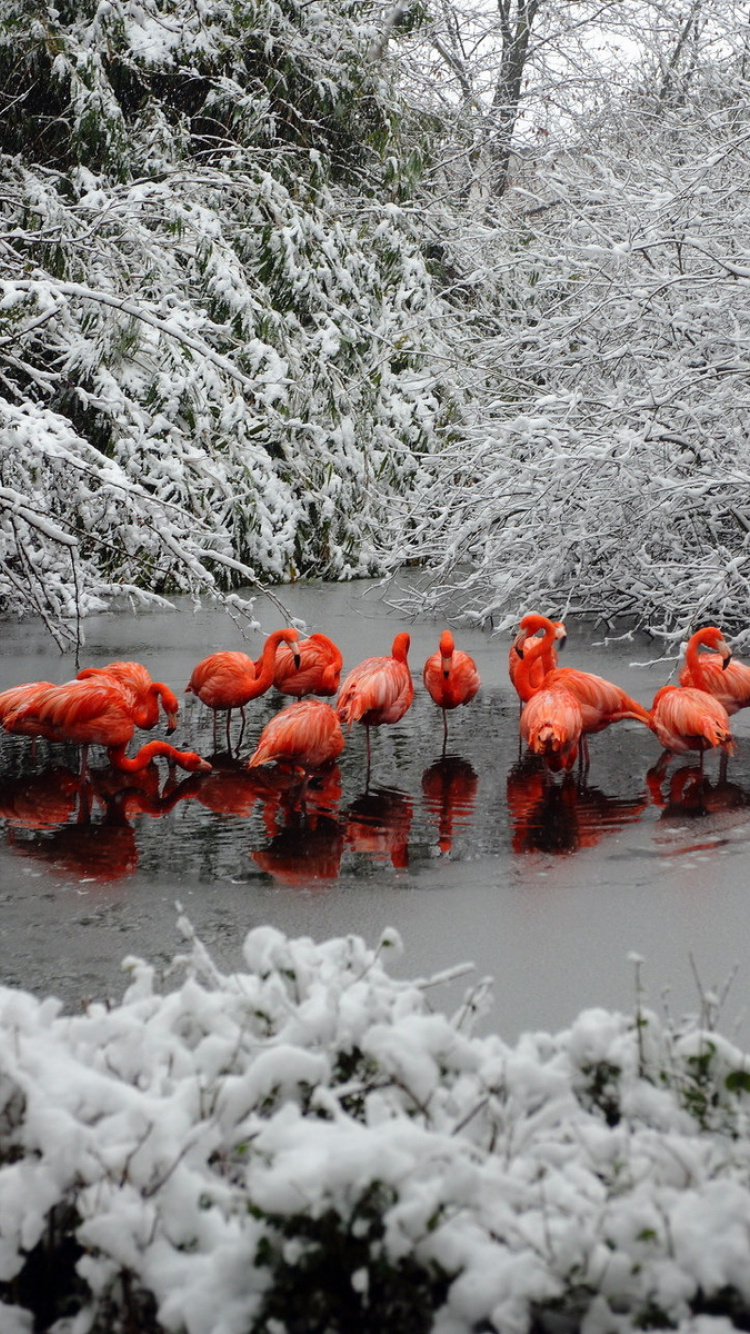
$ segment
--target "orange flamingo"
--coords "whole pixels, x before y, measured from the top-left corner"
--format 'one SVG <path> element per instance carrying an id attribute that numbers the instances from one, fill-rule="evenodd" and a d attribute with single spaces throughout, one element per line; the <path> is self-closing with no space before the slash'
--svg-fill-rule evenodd
<path id="1" fill-rule="evenodd" d="M 586 736 L 604 729 L 612 723 L 628 718 L 640 721 L 650 728 L 652 724 L 651 713 L 618 686 L 597 675 L 572 668 L 557 668 L 544 675 L 542 689 L 561 687 L 569 691 L 578 701 L 582 717 L 582 757 L 587 760 Z M 516 687 L 521 698 L 529 701 L 535 692 L 531 680 L 534 663 L 542 657 L 546 648 L 552 647 L 555 637 L 555 623 L 547 621 L 542 638 L 537 640 L 529 651 L 525 651 L 516 675 Z M 521 623 L 522 628 L 528 628 L 526 617 Z M 533 617 L 534 623 L 545 618 Z"/>
<path id="2" fill-rule="evenodd" d="M 546 631 L 549 619 L 533 613 L 524 617 L 521 628 L 511 644 L 508 657 L 508 672 L 512 684 L 516 689 L 516 673 L 525 653 L 530 652 L 534 645 L 534 641 L 539 631 Z M 541 657 L 535 660 L 529 679 L 533 689 L 540 686 L 545 675 L 556 667 L 558 662 L 557 646 L 564 647 L 567 636 L 566 628 L 562 620 L 551 623 L 556 627 L 552 641 L 545 640 L 545 647 Z"/>
<path id="3" fill-rule="evenodd" d="M 469 702 L 475 697 L 480 685 L 480 678 L 474 660 L 466 652 L 456 649 L 451 631 L 446 629 L 441 635 L 438 650 L 426 660 L 423 671 L 423 681 L 432 699 L 442 711 L 444 734 L 444 746 L 447 741 L 447 711 Z"/>
<path id="4" fill-rule="evenodd" d="M 698 751 L 702 755 L 708 749 L 720 748 L 725 756 L 732 754 L 735 749 L 728 712 L 720 702 L 707 692 L 691 687 L 664 685 L 655 695 L 651 711 L 652 727 L 665 751 L 652 772 L 658 775 L 663 773 L 672 755 Z"/>
<path id="5" fill-rule="evenodd" d="M 77 673 L 77 679 L 92 679 L 99 675 L 107 675 L 133 692 L 136 704 L 135 726 L 147 731 L 155 726 L 159 719 L 159 707 L 161 702 L 167 721 L 167 733 L 173 732 L 177 726 L 179 702 L 173 691 L 163 682 L 153 681 L 146 667 L 136 661 L 114 661 L 103 667 L 84 668 Z"/>
<path id="6" fill-rule="evenodd" d="M 414 691 L 408 660 L 410 637 L 407 632 L 400 632 L 394 638 L 391 655 L 365 659 L 350 671 L 343 682 L 337 703 L 338 718 L 350 728 L 353 722 L 360 721 L 366 728 L 368 771 L 370 763 L 370 727 L 396 723 L 402 718 L 412 703 Z"/>
<path id="7" fill-rule="evenodd" d="M 328 636 L 317 632 L 296 644 L 294 651 L 286 644 L 280 644 L 276 654 L 273 685 L 279 692 L 296 697 L 312 695 L 333 696 L 338 691 L 343 660 L 340 650 Z"/>
<path id="8" fill-rule="evenodd" d="M 107 748 L 110 761 L 114 767 L 129 771 L 145 767 L 156 754 L 167 756 L 171 762 L 189 770 L 210 770 L 210 765 L 193 752 L 179 752 L 167 742 L 155 741 L 148 743 L 132 759 L 125 756 L 125 748 L 134 735 L 133 694 L 111 678 L 102 675 L 94 678 L 70 681 L 35 694 L 27 705 L 17 712 L 22 724 L 25 710 L 50 740 L 76 743 L 82 745 L 81 778 L 86 774 L 89 744 L 99 744 Z"/>
<path id="9" fill-rule="evenodd" d="M 679 675 L 680 685 L 696 688 L 707 692 L 719 701 L 730 716 L 750 704 L 750 665 L 733 661 L 732 651 L 718 628 L 710 626 L 697 631 L 689 640 L 685 655 L 685 664 Z M 714 648 L 716 653 L 699 653 L 701 647 Z"/>
<path id="10" fill-rule="evenodd" d="M 241 740 L 245 724 L 244 706 L 251 700 L 265 693 L 273 683 L 277 648 L 282 642 L 295 643 L 299 638 L 299 632 L 292 628 L 284 628 L 269 634 L 260 657 L 256 662 L 242 651 L 220 651 L 210 655 L 195 665 L 185 693 L 193 693 L 214 712 L 214 745 L 216 741 L 216 716 L 219 711 L 227 711 L 226 728 L 227 746 L 230 750 L 230 722 L 232 709 L 240 709 L 242 724 L 238 745 Z"/>
<path id="11" fill-rule="evenodd" d="M 256 749 L 247 764 L 250 769 L 273 762 L 289 764 L 302 769 L 306 777 L 314 770 L 336 759 L 344 749 L 344 738 L 339 719 L 334 709 L 322 700 L 311 698 L 299 701 L 281 710 L 263 727 Z"/>
<path id="12" fill-rule="evenodd" d="M 520 721 L 520 731 L 530 750 L 541 757 L 552 772 L 571 769 L 578 755 L 583 727 L 582 711 L 578 701 L 573 694 L 562 685 L 544 686 L 538 689 L 524 705 Z"/>

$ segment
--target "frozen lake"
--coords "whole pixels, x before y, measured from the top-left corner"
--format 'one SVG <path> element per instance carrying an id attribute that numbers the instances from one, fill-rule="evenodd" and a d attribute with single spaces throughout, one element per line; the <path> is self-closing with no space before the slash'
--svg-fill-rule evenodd
<path id="1" fill-rule="evenodd" d="M 721 1019 L 721 1029 L 748 1041 L 750 906 L 750 710 L 734 717 L 738 749 L 721 784 L 717 756 L 708 757 L 702 782 L 696 773 L 656 788 L 646 777 L 661 751 L 654 736 L 636 723 L 622 723 L 593 738 L 588 778 L 544 787 L 535 768 L 519 763 L 518 703 L 507 678 L 507 638 L 456 628 L 456 642 L 475 657 L 484 685 L 473 703 L 451 715 L 446 758 L 442 758 L 442 718 L 420 683 L 423 661 L 435 650 L 442 623 L 404 621 L 364 584 L 299 586 L 282 591 L 286 606 L 312 630 L 330 633 L 344 653 L 344 672 L 365 656 L 387 653 L 397 629 L 409 629 L 416 701 L 400 724 L 373 730 L 373 763 L 367 788 L 364 731 L 354 728 L 336 774 L 314 792 L 304 815 L 271 780 L 264 786 L 224 758 L 210 776 L 181 776 L 170 786 L 164 761 L 139 781 L 103 769 L 104 753 L 94 751 L 92 800 L 81 805 L 75 750 L 0 736 L 0 980 L 78 1006 L 83 998 L 123 995 L 122 957 L 136 953 L 161 966 L 179 951 L 178 900 L 222 968 L 239 967 L 241 941 L 249 928 L 264 923 L 317 940 L 354 932 L 374 945 L 385 927 L 398 929 L 405 949 L 392 971 L 414 978 L 470 961 L 476 970 L 467 978 L 436 990 L 435 1004 L 453 1009 L 473 979 L 492 975 L 494 1002 L 484 1026 L 497 1029 L 509 1041 L 528 1028 L 560 1029 L 585 1007 L 634 1008 L 633 951 L 643 956 L 647 1003 L 660 1009 L 664 988 L 674 1017 L 700 1008 L 696 973 L 705 988 L 720 992 L 737 967 Z M 211 754 L 212 715 L 183 691 L 195 662 L 218 648 L 242 648 L 257 658 L 263 643 L 258 633 L 245 641 L 223 611 L 184 605 L 173 613 L 119 614 L 88 619 L 81 666 L 136 657 L 185 699 L 174 743 Z M 616 681 L 646 705 L 673 665 L 638 666 L 659 652 L 645 641 L 591 644 L 602 635 L 567 618 L 569 637 L 562 664 L 586 668 Z M 3 624 L 0 689 L 26 680 L 64 680 L 76 674 L 72 655 L 61 656 L 38 624 Z M 262 725 L 285 701 L 272 693 L 250 704 L 241 756 L 249 756 Z M 257 604 L 267 631 L 282 623 L 270 604 Z M 674 760 L 668 774 L 690 767 L 690 761 Z"/>

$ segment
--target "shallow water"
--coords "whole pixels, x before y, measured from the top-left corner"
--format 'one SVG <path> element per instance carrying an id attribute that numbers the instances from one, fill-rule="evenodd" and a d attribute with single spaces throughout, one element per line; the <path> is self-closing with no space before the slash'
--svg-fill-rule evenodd
<path id="1" fill-rule="evenodd" d="M 662 787 L 646 779 L 660 752 L 655 737 L 637 723 L 621 723 L 592 739 L 588 777 L 545 784 L 537 768 L 519 756 L 517 700 L 507 679 L 507 640 L 476 631 L 456 631 L 457 642 L 475 657 L 484 684 L 475 701 L 451 715 L 445 756 L 441 716 L 421 686 L 421 665 L 436 646 L 442 623 L 409 623 L 385 606 L 367 584 L 305 586 L 284 591 L 290 612 L 336 639 L 344 652 L 345 671 L 367 655 L 387 653 L 396 630 L 409 628 L 416 701 L 401 723 L 373 731 L 369 786 L 363 730 L 355 727 L 337 769 L 312 789 L 304 812 L 274 776 L 252 776 L 221 753 L 210 776 L 169 776 L 162 760 L 139 778 L 112 774 L 94 753 L 92 785 L 82 800 L 75 750 L 3 735 L 0 741 L 0 981 L 59 996 L 70 1009 L 89 997 L 120 997 L 126 983 L 119 962 L 132 953 L 163 966 L 181 949 L 175 905 L 178 901 L 222 968 L 241 966 L 240 943 L 249 928 L 264 923 L 317 939 L 354 932 L 375 945 L 385 927 L 397 927 L 405 947 L 392 970 L 411 978 L 471 962 L 470 975 L 435 989 L 435 1004 L 453 1009 L 477 979 L 492 975 L 494 1000 L 482 1026 L 496 1028 L 509 1041 L 528 1028 L 560 1029 L 587 1005 L 634 1008 L 634 952 L 642 956 L 647 1003 L 660 1009 L 667 987 L 674 1016 L 700 1009 L 701 989 L 721 994 L 736 967 L 720 1026 L 747 1041 L 744 1011 L 750 998 L 748 863 L 750 832 L 750 711 L 733 719 L 739 747 L 722 784 L 717 757 L 708 757 L 703 778 L 688 760 L 673 761 Z M 100 665 L 115 658 L 138 658 L 181 696 L 195 662 L 216 648 L 241 647 L 257 657 L 263 642 L 256 634 L 245 643 L 223 611 L 184 606 L 173 612 L 90 618 L 80 665 Z M 645 641 L 591 644 L 601 635 L 570 623 L 564 663 L 605 674 L 647 705 L 672 664 L 639 665 L 658 653 Z M 76 673 L 72 656 L 59 656 L 39 625 L 3 625 L 0 690 L 24 680 L 65 680 Z M 214 751 L 212 715 L 188 695 L 174 743 L 209 755 Z M 270 694 L 250 705 L 240 756 L 246 759 L 264 722 L 287 701 Z M 267 630 L 281 623 L 277 611 L 259 606 Z"/>

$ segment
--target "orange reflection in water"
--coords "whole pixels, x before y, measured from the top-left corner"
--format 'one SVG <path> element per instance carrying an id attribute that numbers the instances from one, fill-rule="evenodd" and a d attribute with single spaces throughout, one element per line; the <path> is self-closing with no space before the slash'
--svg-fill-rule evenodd
<path id="1" fill-rule="evenodd" d="M 138 864 L 138 850 L 132 820 L 143 814 L 157 818 L 173 810 L 177 803 L 197 793 L 203 775 L 193 774 L 178 781 L 171 772 L 162 786 L 159 768 L 154 764 L 132 775 L 110 768 L 90 771 L 85 779 L 65 768 L 52 766 L 36 774 L 4 782 L 0 788 L 0 814 L 6 821 L 6 840 L 17 854 L 47 863 L 55 871 L 85 882 L 112 883 L 133 874 Z"/>
<path id="2" fill-rule="evenodd" d="M 384 788 L 380 789 L 369 789 L 351 803 L 344 813 L 346 847 L 356 853 L 363 854 L 376 861 L 390 861 L 395 868 L 405 868 L 409 866 L 408 843 L 413 814 L 413 802 L 408 795 L 397 790 Z"/>
<path id="3" fill-rule="evenodd" d="M 554 781 L 544 769 L 543 762 L 534 756 L 527 756 L 511 768 L 507 782 L 507 801 L 513 829 L 512 847 L 514 852 L 568 853 L 598 844 L 601 840 L 638 819 L 649 804 L 646 792 L 630 797 L 610 797 L 599 788 L 589 786 L 583 778 L 565 775 L 561 781 Z"/>
<path id="4" fill-rule="evenodd" d="M 444 756 L 424 771 L 421 782 L 426 808 L 438 826 L 438 846 L 442 854 L 448 854 L 452 849 L 455 825 L 466 826 L 471 824 L 475 807 L 479 778 L 471 764 L 459 756 Z"/>

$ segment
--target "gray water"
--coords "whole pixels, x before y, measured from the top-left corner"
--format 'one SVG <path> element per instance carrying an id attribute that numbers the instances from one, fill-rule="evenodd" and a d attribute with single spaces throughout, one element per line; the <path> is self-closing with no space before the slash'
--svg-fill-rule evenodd
<path id="1" fill-rule="evenodd" d="M 243 935 L 259 923 L 318 940 L 353 932 L 375 945 L 386 926 L 399 930 L 405 950 L 390 966 L 399 976 L 425 977 L 465 962 L 474 966 L 467 976 L 431 991 L 436 1006 L 453 1010 L 478 979 L 493 977 L 493 1003 L 482 1024 L 511 1041 L 528 1029 L 559 1030 L 587 1006 L 634 1009 L 634 954 L 641 956 L 647 1003 L 676 1017 L 699 1010 L 702 992 L 725 992 L 721 1028 L 747 1041 L 746 1009 L 750 1000 L 748 853 L 750 830 L 750 711 L 733 719 L 739 748 L 722 783 L 717 756 L 707 757 L 704 776 L 681 774 L 670 787 L 670 775 L 693 766 L 688 758 L 673 761 L 661 790 L 646 777 L 661 752 L 654 736 L 637 723 L 623 722 L 592 738 L 589 775 L 548 784 L 519 755 L 517 699 L 507 679 L 507 639 L 457 628 L 456 641 L 474 656 L 484 684 L 475 701 L 451 715 L 445 757 L 441 716 L 421 686 L 421 666 L 436 647 L 442 623 L 404 620 L 367 584 L 301 586 L 283 591 L 286 605 L 310 630 L 324 630 L 341 645 L 345 671 L 366 656 L 387 653 L 398 629 L 409 629 L 416 701 L 401 723 L 372 731 L 372 770 L 367 784 L 364 732 L 357 726 L 349 737 L 337 773 L 312 791 L 304 812 L 271 777 L 263 789 L 221 754 L 211 775 L 169 778 L 163 761 L 138 781 L 115 779 L 95 751 L 90 802 L 81 804 L 76 750 L 0 736 L 0 982 L 59 997 L 71 1011 L 90 998 L 120 998 L 128 981 L 120 962 L 134 954 L 163 967 L 181 950 L 177 902 L 223 969 L 240 967 Z M 235 625 L 217 608 L 194 611 L 187 602 L 173 612 L 105 615 L 88 619 L 81 666 L 137 657 L 181 696 L 195 662 L 218 648 L 242 648 L 257 657 L 263 644 L 259 633 L 243 642 Z M 603 643 L 601 631 L 569 622 L 564 664 L 599 672 L 648 705 L 674 663 L 642 665 L 659 653 L 646 639 Z M 3 624 L 0 689 L 26 680 L 64 680 L 76 674 L 72 655 L 61 656 L 38 624 Z M 212 714 L 187 695 L 174 744 L 213 753 Z M 272 694 L 250 704 L 240 757 L 249 757 L 262 724 L 286 701 Z M 258 605 L 266 631 L 282 623 L 273 607 Z"/>

